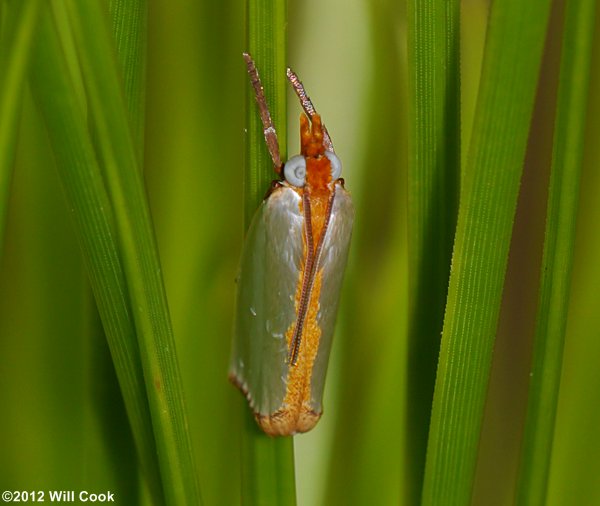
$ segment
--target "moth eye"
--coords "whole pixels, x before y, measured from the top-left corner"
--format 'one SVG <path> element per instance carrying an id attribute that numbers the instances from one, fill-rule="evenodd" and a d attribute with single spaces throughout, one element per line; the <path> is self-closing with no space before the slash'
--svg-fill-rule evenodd
<path id="1" fill-rule="evenodd" d="M 331 151 L 325 151 L 325 156 L 329 159 L 331 166 L 331 177 L 333 181 L 337 180 L 340 176 L 342 171 L 342 165 L 340 159 Z"/>
<path id="2" fill-rule="evenodd" d="M 306 173 L 306 162 L 304 156 L 300 155 L 296 155 L 289 159 L 285 164 L 283 170 L 285 180 L 292 185 L 298 187 L 302 187 L 305 185 Z"/>

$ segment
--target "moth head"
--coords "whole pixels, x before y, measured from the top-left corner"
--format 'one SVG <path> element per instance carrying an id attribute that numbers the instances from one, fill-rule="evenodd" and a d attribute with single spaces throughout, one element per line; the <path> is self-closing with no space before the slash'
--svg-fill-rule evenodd
<path id="1" fill-rule="evenodd" d="M 284 165 L 283 172 L 285 180 L 292 185 L 298 187 L 304 187 L 306 183 L 314 190 L 324 189 L 333 181 L 337 180 L 341 174 L 341 161 L 332 151 L 326 150 L 321 119 L 319 114 L 313 114 L 312 121 L 303 113 L 300 120 L 301 154 L 290 158 Z"/>

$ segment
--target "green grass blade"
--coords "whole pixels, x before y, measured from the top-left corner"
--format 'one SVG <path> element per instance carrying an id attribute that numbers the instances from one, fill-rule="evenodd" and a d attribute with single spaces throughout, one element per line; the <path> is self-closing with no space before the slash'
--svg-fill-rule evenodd
<path id="1" fill-rule="evenodd" d="M 69 205 L 72 210 L 89 277 L 107 337 L 135 440 L 140 461 L 145 473 L 153 498 L 158 505 L 162 502 L 161 483 L 155 444 L 135 329 L 127 297 L 127 289 L 119 258 L 110 204 L 98 166 L 87 126 L 86 116 L 72 84 L 58 39 L 50 20 L 49 12 L 44 11 L 34 53 L 31 80 L 33 93 L 44 117 Z"/>
<path id="2" fill-rule="evenodd" d="M 143 148 L 145 113 L 145 94 L 147 31 L 147 0 L 110 0 L 109 7 L 111 16 L 113 35 L 115 42 L 124 85 L 126 102 L 128 107 L 134 142 L 138 147 L 141 161 Z"/>
<path id="3" fill-rule="evenodd" d="M 460 175 L 460 2 L 456 0 L 409 0 L 408 5 L 409 158 L 408 171 L 408 221 L 410 304 L 409 345 L 407 364 L 409 368 L 408 391 L 409 426 L 406 433 L 410 461 L 414 475 L 413 480 L 412 502 L 416 503 L 421 494 L 428 431 L 440 336 L 442 330 L 457 212 Z"/>
<path id="4" fill-rule="evenodd" d="M 169 504 L 201 504 L 201 499 L 195 470 L 181 381 L 159 259 L 147 200 L 141 175 L 138 154 L 129 122 L 115 54 L 108 26 L 107 13 L 99 1 L 83 2 L 72 1 L 67 3 L 88 96 L 96 135 L 96 143 L 114 211 L 117 234 L 142 360 L 165 494 Z"/>
<path id="5" fill-rule="evenodd" d="M 286 42 L 287 6 L 284 0 L 248 0 L 246 4 L 247 26 L 247 50 L 254 59 L 264 87 L 264 91 L 277 132 L 282 160 L 287 156 L 287 115 Z M 243 504 L 254 505 L 265 504 L 296 505 L 293 446 L 293 438 L 270 438 L 259 430 L 247 406 L 243 406 L 246 422 L 243 431 L 242 474 L 242 490 Z M 272 162 L 265 144 L 262 125 L 254 97 L 254 92 L 248 81 L 246 85 L 246 155 L 244 177 L 244 215 L 245 229 L 249 226 L 253 215 L 275 175 Z M 244 63 L 240 54 L 240 67 Z"/>
<path id="6" fill-rule="evenodd" d="M 14 156 L 22 97 L 23 84 L 29 62 L 33 37 L 37 23 L 38 14 L 40 9 L 40 0 L 18 0 L 10 3 L 7 10 L 6 17 L 0 25 L 1 30 L 0 35 L 0 120 L 0 256 L 3 249 L 5 225 Z"/>
<path id="7" fill-rule="evenodd" d="M 600 489 L 598 479 L 600 467 L 600 405 L 596 400 L 600 385 L 600 376 L 598 372 L 600 313 L 597 306 L 600 299 L 600 238 L 597 227 L 600 222 L 600 170 L 600 142 L 600 66 L 592 63 L 584 144 L 584 151 L 577 219 L 577 228 L 566 335 L 557 415 L 552 444 L 552 457 L 546 506 L 600 504 Z M 600 16 L 597 10 L 595 22 L 594 46 L 592 50 L 592 61 L 597 63 L 600 52 Z"/>
<path id="8" fill-rule="evenodd" d="M 591 64 L 595 17 L 595 0 L 568 0 L 566 4 L 557 109 L 554 136 L 553 161 L 550 179 L 544 252 L 541 273 L 541 283 L 527 415 L 522 453 L 522 459 L 517 488 L 516 504 L 524 506 L 543 506 L 546 502 L 551 455 L 562 366 L 562 359 L 569 301 L 579 191 Z"/>
<path id="9" fill-rule="evenodd" d="M 286 32 L 287 16 L 286 2 L 281 0 L 247 0 L 246 6 L 247 12 L 247 51 L 254 59 L 261 79 L 273 122 L 277 132 L 282 160 L 284 162 L 287 151 L 287 81 L 286 77 L 287 59 L 287 36 Z M 254 92 L 251 86 L 246 86 L 246 119 L 247 123 L 246 142 L 246 154 L 244 188 L 245 212 L 244 216 L 245 228 L 249 226 L 251 220 L 272 180 L 276 178 L 272 162 L 265 144 L 261 120 L 255 103 Z"/>
<path id="10" fill-rule="evenodd" d="M 145 0 L 111 0 L 109 4 L 113 33 L 124 82 L 125 92 L 134 139 L 139 153 L 140 160 L 143 160 L 144 139 L 146 60 L 147 6 Z M 139 503 L 138 496 L 140 492 L 139 473 L 133 466 L 137 466 L 137 459 L 131 459 L 135 454 L 126 453 L 131 445 L 128 440 L 131 436 L 129 431 L 115 430 L 112 418 L 119 415 L 119 410 L 108 408 L 112 399 L 119 396 L 117 383 L 114 378 L 114 367 L 107 362 L 112 359 L 105 349 L 107 344 L 99 342 L 92 342 L 93 363 L 92 372 L 95 378 L 102 378 L 102 387 L 96 386 L 98 404 L 97 413 L 105 428 L 106 447 L 113 449 L 110 455 L 113 460 L 111 467 L 120 480 L 122 490 L 130 495 L 130 499 L 123 498 L 129 503 Z M 160 478 L 157 474 L 148 480 L 152 496 L 156 496 L 155 501 L 163 501 Z M 105 337 L 98 332 L 90 332 L 90 339 L 96 341 Z M 153 473 L 158 470 L 156 459 L 152 458 Z M 137 356 L 139 365 L 139 349 L 136 345 Z M 147 404 L 146 399 L 139 399 Z"/>
<path id="11" fill-rule="evenodd" d="M 519 0 L 498 0 L 492 4 L 478 101 L 460 204 L 449 289 L 432 413 L 423 492 L 423 505 L 468 505 L 470 501 L 480 431 L 491 362 L 491 357 L 501 301 L 503 283 L 519 184 L 550 5 L 550 1 L 526 2 Z"/>

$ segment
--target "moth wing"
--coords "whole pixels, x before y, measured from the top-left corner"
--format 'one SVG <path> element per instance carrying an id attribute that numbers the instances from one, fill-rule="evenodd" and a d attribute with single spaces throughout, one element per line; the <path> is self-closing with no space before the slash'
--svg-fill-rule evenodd
<path id="1" fill-rule="evenodd" d="M 321 332 L 319 347 L 313 368 L 311 383 L 311 408 L 317 413 L 322 412 L 322 401 L 325 379 L 334 330 L 341 290 L 348 254 L 354 218 L 354 207 L 349 193 L 344 189 L 340 183 L 336 183 L 336 190 L 329 223 L 324 240 L 317 270 L 317 274 L 322 270 L 322 281 L 317 319 Z"/>
<path id="2" fill-rule="evenodd" d="M 263 415 L 272 414 L 281 407 L 286 391 L 288 347 L 285 336 L 287 330 L 296 319 L 295 294 L 304 260 L 303 232 L 304 218 L 300 209 L 300 196 L 291 188 L 284 186 L 274 190 L 256 212 L 247 234 L 243 249 L 238 282 L 232 356 L 230 367 L 230 376 L 246 395 L 253 412 Z"/>

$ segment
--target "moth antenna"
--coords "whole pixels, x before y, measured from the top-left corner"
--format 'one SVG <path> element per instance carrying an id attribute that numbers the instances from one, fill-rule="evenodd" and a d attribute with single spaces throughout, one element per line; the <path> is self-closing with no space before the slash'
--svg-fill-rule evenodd
<path id="1" fill-rule="evenodd" d="M 243 57 L 246 63 L 249 76 L 255 93 L 255 97 L 259 110 L 259 112 L 263 126 L 263 132 L 266 144 L 276 171 L 279 175 L 281 173 L 282 165 L 277 135 L 275 128 L 273 124 L 264 93 L 264 89 L 261 82 L 255 63 L 250 54 L 244 52 Z"/>
<path id="2" fill-rule="evenodd" d="M 302 108 L 311 119 L 317 113 L 312 102 L 308 96 L 302 83 L 299 79 L 297 75 L 292 69 L 288 67 L 286 74 L 294 90 L 300 101 Z M 323 140 L 326 150 L 333 152 L 335 152 L 333 146 L 331 139 L 324 124 L 322 125 L 323 135 Z"/>

